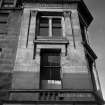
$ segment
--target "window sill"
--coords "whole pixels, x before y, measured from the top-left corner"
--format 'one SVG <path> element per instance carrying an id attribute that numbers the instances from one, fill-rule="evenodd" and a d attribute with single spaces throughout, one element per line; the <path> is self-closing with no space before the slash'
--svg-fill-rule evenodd
<path id="1" fill-rule="evenodd" d="M 66 39 L 61 39 L 63 40 L 59 39 L 49 39 L 51 40 L 47 39 L 36 39 L 35 41 L 34 39 L 34 44 L 67 44 L 65 45 L 69 44 L 69 41 Z"/>
<path id="2" fill-rule="evenodd" d="M 1 7 L 0 10 L 22 10 L 24 8 L 20 7 Z"/>
<path id="3" fill-rule="evenodd" d="M 51 36 L 53 37 L 45 36 L 37 36 L 37 38 L 35 39 L 42 40 L 64 40 L 67 39 L 61 36 L 55 36 L 57 37 Z"/>

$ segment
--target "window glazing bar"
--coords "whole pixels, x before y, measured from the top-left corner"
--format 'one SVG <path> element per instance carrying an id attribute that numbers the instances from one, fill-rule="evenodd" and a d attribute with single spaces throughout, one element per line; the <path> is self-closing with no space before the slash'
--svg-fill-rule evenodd
<path id="1" fill-rule="evenodd" d="M 49 37 L 52 37 L 52 18 L 49 18 Z"/>

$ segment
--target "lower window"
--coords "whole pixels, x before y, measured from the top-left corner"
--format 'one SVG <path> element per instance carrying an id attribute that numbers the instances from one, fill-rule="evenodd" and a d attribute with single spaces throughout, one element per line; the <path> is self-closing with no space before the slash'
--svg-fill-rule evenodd
<path id="1" fill-rule="evenodd" d="M 61 70 L 60 63 L 60 50 L 56 50 L 58 49 L 54 50 L 50 49 L 50 50 L 43 49 L 42 51 L 41 49 L 41 63 L 40 67 L 41 65 L 40 70 L 40 88 L 43 89 L 55 89 L 59 88 L 57 89 L 61 88 L 61 83 L 60 68 Z"/>

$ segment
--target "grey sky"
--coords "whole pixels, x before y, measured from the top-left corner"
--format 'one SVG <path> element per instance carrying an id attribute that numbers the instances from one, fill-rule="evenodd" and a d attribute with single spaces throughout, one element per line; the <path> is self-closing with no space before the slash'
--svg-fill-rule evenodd
<path id="1" fill-rule="evenodd" d="M 90 44 L 98 57 L 98 59 L 96 60 L 98 72 L 99 73 L 99 77 L 101 84 L 102 90 L 104 97 L 105 100 L 105 0 L 84 0 L 85 3 L 93 16 L 94 20 L 93 21 L 89 27 L 89 36 Z"/>

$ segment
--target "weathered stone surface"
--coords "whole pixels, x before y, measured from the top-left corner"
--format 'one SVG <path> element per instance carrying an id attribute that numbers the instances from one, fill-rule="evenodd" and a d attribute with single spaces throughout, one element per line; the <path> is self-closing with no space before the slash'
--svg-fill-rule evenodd
<path id="1" fill-rule="evenodd" d="M 36 80 L 38 80 L 39 79 L 38 72 L 24 71 L 14 71 L 13 77 L 13 81 L 11 82 L 13 82 L 12 87 L 15 89 L 34 89 L 39 87 L 39 83 L 37 82 L 36 84 Z"/>
<path id="2" fill-rule="evenodd" d="M 72 73 L 64 73 L 63 76 L 63 80 L 62 78 L 63 82 L 63 88 L 66 89 L 93 89 L 92 84 L 91 78 L 89 74 L 79 73 L 74 73 L 76 74 Z"/>
<path id="3" fill-rule="evenodd" d="M 70 44 L 68 45 L 67 50 L 67 56 L 61 56 L 62 73 L 63 87 L 65 89 L 93 89 L 92 84 L 91 77 L 87 66 L 87 62 L 86 60 L 84 48 L 81 42 L 82 42 L 82 37 L 80 31 L 80 26 L 78 14 L 77 10 L 73 10 L 71 13 L 71 21 L 73 22 L 68 22 L 65 24 L 72 24 L 73 34 L 72 38 L 74 38 L 72 41 L 70 36 L 69 38 L 69 36 L 71 35 L 70 31 L 69 33 L 70 29 L 65 31 L 67 31 L 66 34 L 66 36 L 69 41 Z M 69 25 L 66 25 L 66 27 L 69 27 Z M 79 83 L 80 85 L 77 84 Z M 66 16 L 65 18 L 67 18 Z M 74 45 L 75 43 L 75 47 Z"/>
<path id="4" fill-rule="evenodd" d="M 31 101 L 29 100 L 33 101 L 38 100 L 38 95 L 39 97 L 38 93 L 12 93 L 10 97 L 11 97 L 11 100 L 24 101 Z M 21 105 L 22 105 L 22 104 L 21 103 Z M 25 104 L 24 103 L 24 105 L 25 105 Z"/>
<path id="5" fill-rule="evenodd" d="M 12 88 L 15 89 L 38 89 L 39 87 L 39 78 L 40 62 L 40 58 L 39 54 L 36 55 L 36 59 L 32 59 L 34 58 L 34 46 L 33 42 L 35 35 L 35 16 L 30 17 L 30 10 L 26 8 L 25 8 L 23 12 L 22 18 L 21 27 L 19 38 L 17 51 L 15 63 L 14 69 L 13 76 Z M 12 99 L 16 99 L 14 98 L 21 99 L 32 99 L 37 98 L 35 94 L 27 94 L 27 97 L 26 95 L 25 97 L 26 94 L 12 94 Z M 29 25 L 30 23 L 30 27 Z M 28 31 L 29 29 L 29 33 Z"/>
<path id="6" fill-rule="evenodd" d="M 11 89 L 12 79 L 12 75 L 11 73 L 13 70 L 15 59 L 17 46 L 19 33 L 21 18 L 21 11 L 15 11 L 15 12 L 11 10 L 11 13 L 10 11 L 8 15 L 7 19 L 8 17 L 7 23 L 8 21 L 7 26 L 6 34 L 0 35 L 0 48 L 2 48 L 2 50 L 0 58 L 0 89 L 7 89 L 5 90 Z M 7 99 L 9 98 L 7 92 L 5 91 L 1 93 L 0 91 L 0 98 L 3 99 Z M 2 21 L 1 19 L 0 21 Z M 1 26 L 0 28 L 1 30 Z"/>

